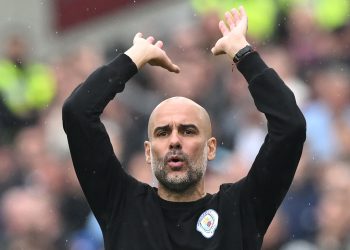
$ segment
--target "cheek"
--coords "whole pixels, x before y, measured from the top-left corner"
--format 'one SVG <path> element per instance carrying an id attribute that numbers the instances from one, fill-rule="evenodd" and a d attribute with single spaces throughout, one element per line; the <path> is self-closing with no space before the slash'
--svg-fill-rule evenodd
<path id="1" fill-rule="evenodd" d="M 187 152 L 188 152 L 189 155 L 195 159 L 199 159 L 198 158 L 203 156 L 203 153 L 206 147 L 207 147 L 206 143 L 202 143 L 204 142 L 200 143 L 197 143 L 193 145 L 189 148 Z M 185 149 L 184 151 L 186 152 Z"/>
<path id="2" fill-rule="evenodd" d="M 156 159 L 160 159 L 164 158 L 164 157 L 166 153 L 166 147 L 158 144 L 154 145 L 151 145 L 150 152 L 152 157 L 154 157 Z"/>

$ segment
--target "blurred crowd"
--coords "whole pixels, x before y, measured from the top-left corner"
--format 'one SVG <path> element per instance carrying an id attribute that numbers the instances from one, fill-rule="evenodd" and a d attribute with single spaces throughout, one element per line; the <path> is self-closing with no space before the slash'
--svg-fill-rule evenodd
<path id="1" fill-rule="evenodd" d="M 115 46 L 105 48 L 104 54 L 90 47 L 81 46 L 47 62 L 33 62 L 28 54 L 30 46 L 25 38 L 17 34 L 3 39 L 3 53 L 0 64 L 0 250 L 103 250 L 101 232 L 86 202 L 74 172 L 66 139 L 62 126 L 61 109 L 64 101 L 75 87 L 83 81 L 94 69 L 107 62 L 132 44 L 121 45 L 116 38 Z M 272 24 L 272 31 L 265 37 L 250 33 L 250 40 L 270 67 L 274 68 L 294 93 L 307 121 L 307 139 L 302 157 L 291 188 L 276 215 L 265 237 L 263 250 L 350 250 L 350 29 L 350 16 L 336 25 L 325 27 L 312 7 L 302 1 L 295 1 L 277 9 Z M 221 14 L 213 8 L 197 10 L 194 0 L 194 12 L 198 11 L 196 21 L 184 27 L 176 27 L 167 34 L 152 34 L 163 39 L 167 53 L 182 71 L 179 75 L 171 74 L 164 70 L 147 66 L 127 83 L 125 91 L 109 104 L 101 118 L 107 129 L 116 154 L 127 171 L 138 179 L 154 186 L 158 185 L 144 159 L 143 143 L 146 138 L 148 117 L 153 108 L 163 99 L 176 95 L 189 97 L 207 109 L 212 119 L 214 136 L 218 139 L 219 148 L 216 159 L 210 162 L 206 176 L 206 190 L 210 193 L 216 192 L 221 183 L 237 181 L 246 175 L 266 135 L 266 121 L 263 115 L 256 110 L 244 79 L 226 56 L 213 57 L 209 51 L 221 35 L 217 25 Z"/>

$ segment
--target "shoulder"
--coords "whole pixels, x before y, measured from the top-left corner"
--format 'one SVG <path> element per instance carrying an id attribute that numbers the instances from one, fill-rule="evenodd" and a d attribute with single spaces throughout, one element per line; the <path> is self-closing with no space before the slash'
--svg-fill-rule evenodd
<path id="1" fill-rule="evenodd" d="M 220 199 L 224 200 L 228 200 L 235 201 L 235 202 L 239 200 L 241 195 L 242 186 L 244 182 L 245 178 L 242 179 L 234 183 L 227 183 L 221 184 L 218 193 L 216 194 Z"/>

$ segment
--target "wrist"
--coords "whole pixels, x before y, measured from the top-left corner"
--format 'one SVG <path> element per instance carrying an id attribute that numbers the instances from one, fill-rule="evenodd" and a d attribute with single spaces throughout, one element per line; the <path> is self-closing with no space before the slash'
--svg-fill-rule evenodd
<path id="1" fill-rule="evenodd" d="M 134 62 L 138 69 L 142 68 L 148 61 L 148 60 L 146 56 L 145 50 L 143 48 L 135 47 L 135 45 L 134 45 L 128 49 L 124 54 L 130 57 L 130 59 Z"/>
<path id="2" fill-rule="evenodd" d="M 251 45 L 246 41 L 245 40 L 238 43 L 236 42 L 233 44 L 232 44 L 231 48 L 229 50 L 229 55 L 232 60 L 238 52 L 242 49 L 248 45 Z"/>
<path id="3" fill-rule="evenodd" d="M 242 61 L 244 57 L 245 57 L 249 54 L 255 51 L 253 47 L 251 45 L 247 45 L 241 49 L 237 52 L 233 58 L 233 62 L 237 65 L 240 61 Z"/>

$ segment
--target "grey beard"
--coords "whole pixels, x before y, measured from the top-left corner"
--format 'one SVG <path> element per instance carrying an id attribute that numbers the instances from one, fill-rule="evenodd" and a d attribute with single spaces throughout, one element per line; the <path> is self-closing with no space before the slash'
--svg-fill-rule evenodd
<path id="1" fill-rule="evenodd" d="M 181 154 L 188 168 L 187 173 L 184 177 L 179 178 L 175 179 L 170 179 L 168 176 L 168 169 L 166 169 L 167 162 L 166 157 L 162 158 L 155 158 L 151 149 L 151 164 L 153 172 L 159 183 L 163 185 L 167 189 L 172 192 L 177 193 L 183 193 L 187 190 L 191 188 L 196 186 L 203 177 L 206 170 L 207 162 L 207 147 L 205 147 L 201 156 L 197 159 L 193 160 L 189 160 L 189 158 L 186 154 L 182 153 Z"/>

